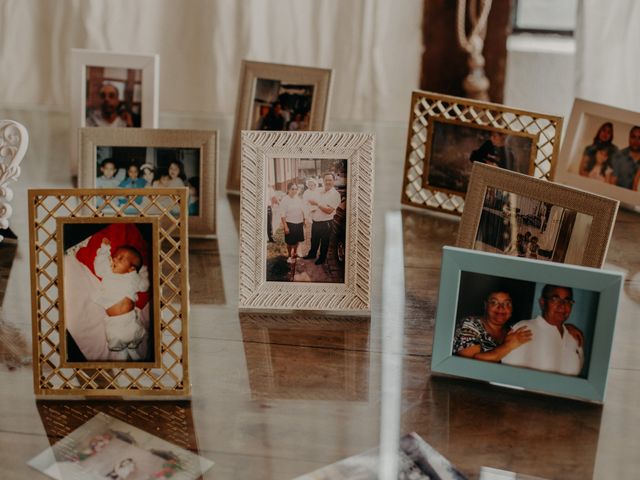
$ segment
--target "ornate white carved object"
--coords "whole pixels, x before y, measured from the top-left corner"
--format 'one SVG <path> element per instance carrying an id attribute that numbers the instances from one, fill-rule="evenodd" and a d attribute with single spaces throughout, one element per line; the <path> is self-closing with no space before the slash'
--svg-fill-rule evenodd
<path id="1" fill-rule="evenodd" d="M 10 182 L 17 180 L 20 174 L 20 164 L 27 150 L 28 144 L 28 133 L 26 128 L 20 123 L 10 120 L 0 120 L 0 229 L 7 229 L 9 226 L 9 219 L 12 214 L 12 209 L 9 203 L 13 197 L 13 190 L 8 186 Z M 0 243 L 3 239 L 2 234 L 0 236 Z"/>

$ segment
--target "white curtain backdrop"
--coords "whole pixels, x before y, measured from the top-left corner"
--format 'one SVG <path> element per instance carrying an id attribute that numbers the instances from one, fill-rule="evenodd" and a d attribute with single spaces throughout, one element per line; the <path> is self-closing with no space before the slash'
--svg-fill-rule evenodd
<path id="1" fill-rule="evenodd" d="M 117 52 L 159 53 L 160 57 L 160 113 L 177 112 L 195 114 L 230 115 L 234 113 L 241 59 L 334 68 L 334 83 L 329 118 L 367 120 L 407 120 L 411 90 L 418 86 L 420 68 L 422 1 L 416 0 L 230 0 L 0 0 L 0 106 L 9 108 L 41 106 L 68 112 L 70 103 L 70 48 L 83 48 Z"/>
<path id="2" fill-rule="evenodd" d="M 599 0 L 584 0 L 579 2 L 578 23 L 576 34 L 576 96 L 589 100 L 612 105 L 631 110 L 640 111 L 640 3 L 636 0 L 618 0 L 607 2 Z"/>

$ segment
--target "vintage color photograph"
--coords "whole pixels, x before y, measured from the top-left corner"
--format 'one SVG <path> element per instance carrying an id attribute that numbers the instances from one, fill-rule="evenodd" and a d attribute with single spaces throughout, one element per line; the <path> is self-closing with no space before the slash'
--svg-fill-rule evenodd
<path id="1" fill-rule="evenodd" d="M 599 295 L 595 292 L 560 285 L 546 284 L 463 271 L 461 274 L 452 354 L 473 359 L 583 377 L 587 375 Z"/>
<path id="2" fill-rule="evenodd" d="M 142 480 L 159 479 L 195 480 L 213 466 L 213 462 L 206 459 L 104 413 L 99 413 L 94 417 L 49 448 L 28 462 L 31 467 L 55 479 L 80 479 Z"/>
<path id="3" fill-rule="evenodd" d="M 574 154 L 571 162 L 570 171 L 595 182 L 605 183 L 636 192 L 640 191 L 640 129 L 640 125 L 635 125 L 608 118 L 586 114 L 584 118 L 578 142 L 581 147 Z"/>
<path id="4" fill-rule="evenodd" d="M 79 223 L 69 220 L 62 223 L 63 273 L 63 288 L 65 348 L 67 363 L 88 362 L 155 362 L 154 335 L 158 325 L 154 320 L 154 284 L 153 223 L 139 220 L 124 222 Z"/>
<path id="5" fill-rule="evenodd" d="M 117 127 L 124 128 L 141 126 L 142 98 L 142 69 L 134 69 L 94 66 L 86 66 L 86 97 L 85 126 L 90 127 Z"/>
<path id="6" fill-rule="evenodd" d="M 526 174 L 532 174 L 536 149 L 535 136 L 525 133 L 494 129 L 487 127 L 474 126 L 432 119 L 431 147 L 428 162 L 428 184 L 439 189 L 462 193 L 466 193 L 473 162 L 479 162 Z"/>
<path id="7" fill-rule="evenodd" d="M 188 212 L 190 216 L 196 216 L 200 214 L 200 148 L 190 148 L 128 147 L 96 146 L 95 186 L 99 188 L 143 188 L 154 187 L 171 188 L 187 186 L 189 190 L 188 201 Z M 143 197 L 135 199 L 137 203 L 142 203 Z"/>
<path id="8" fill-rule="evenodd" d="M 487 187 L 486 190 L 473 249 L 491 252 L 557 262 L 577 264 L 581 263 L 590 233 L 593 220 L 592 216 L 546 202 L 493 187 Z"/>
<path id="9" fill-rule="evenodd" d="M 266 216 L 267 230 L 266 247 L 267 251 L 266 280 L 277 282 L 300 282 L 343 283 L 345 278 L 345 268 L 348 172 L 346 159 L 311 158 L 273 158 L 268 160 L 266 183 Z"/>
<path id="10" fill-rule="evenodd" d="M 303 85 L 287 83 L 276 80 L 261 78 L 257 78 L 256 83 L 251 122 L 251 130 L 288 131 L 309 131 L 314 89 L 314 85 Z"/>

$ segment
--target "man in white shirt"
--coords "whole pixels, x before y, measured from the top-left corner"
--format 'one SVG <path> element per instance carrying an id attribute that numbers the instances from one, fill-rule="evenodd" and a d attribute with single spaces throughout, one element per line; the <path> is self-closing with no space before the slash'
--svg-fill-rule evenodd
<path id="1" fill-rule="evenodd" d="M 560 373 L 567 375 L 578 375 L 581 371 L 584 363 L 583 340 L 583 334 L 578 328 L 572 325 L 564 325 L 570 315 L 574 302 L 571 288 L 552 285 L 544 285 L 539 302 L 542 314 L 534 319 L 517 322 L 512 328 L 516 329 L 522 326 L 527 326 L 531 331 L 533 336 L 531 341 L 515 349 L 502 359 L 502 363 L 517 366 Z"/>
<path id="2" fill-rule="evenodd" d="M 311 233 L 311 246 L 309 252 L 303 259 L 315 259 L 319 248 L 320 252 L 315 264 L 319 265 L 323 264 L 326 260 L 332 229 L 333 218 L 341 200 L 340 194 L 334 189 L 335 175 L 330 172 L 323 175 L 323 189 L 316 189 L 316 195 L 308 200 L 309 205 L 313 207 L 318 207 L 315 210 L 311 209 L 312 228 Z"/>

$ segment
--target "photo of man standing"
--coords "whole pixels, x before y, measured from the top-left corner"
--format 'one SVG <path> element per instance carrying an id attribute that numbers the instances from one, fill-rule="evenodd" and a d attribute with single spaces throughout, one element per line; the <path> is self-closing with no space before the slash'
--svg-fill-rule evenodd
<path id="1" fill-rule="evenodd" d="M 309 200 L 309 204 L 318 207 L 311 212 L 312 223 L 311 238 L 311 247 L 304 259 L 315 259 L 319 248 L 319 256 L 315 263 L 317 266 L 325 263 L 331 238 L 333 218 L 341 201 L 340 195 L 334 187 L 335 179 L 335 173 L 328 172 L 323 175 L 323 188 L 318 190 L 314 197 Z"/>

